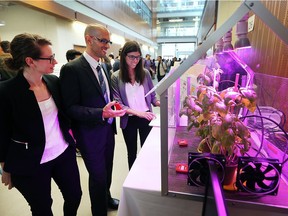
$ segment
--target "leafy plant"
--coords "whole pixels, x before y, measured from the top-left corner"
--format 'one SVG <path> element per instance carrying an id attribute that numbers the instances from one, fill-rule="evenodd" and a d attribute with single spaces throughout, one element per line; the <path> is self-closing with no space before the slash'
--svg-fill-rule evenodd
<path id="1" fill-rule="evenodd" d="M 244 123 L 239 118 L 240 109 L 246 107 L 249 111 L 254 112 L 256 108 L 256 94 L 254 90 L 246 88 L 236 88 L 234 87 L 228 88 L 218 93 L 212 86 L 200 85 L 197 92 L 197 96 L 189 95 L 184 99 L 183 106 L 180 112 L 180 116 L 184 115 L 188 116 L 188 130 L 194 127 L 198 128 L 195 134 L 202 138 L 197 149 L 200 153 L 209 152 L 215 154 L 223 154 L 226 158 L 226 163 L 231 164 L 236 163 L 236 159 L 238 154 L 244 155 L 249 149 L 251 145 L 250 138 L 250 132 Z"/>

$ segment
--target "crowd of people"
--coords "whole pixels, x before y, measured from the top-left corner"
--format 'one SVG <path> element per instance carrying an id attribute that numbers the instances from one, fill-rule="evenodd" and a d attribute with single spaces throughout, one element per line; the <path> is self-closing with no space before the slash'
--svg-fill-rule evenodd
<path id="1" fill-rule="evenodd" d="M 66 216 L 77 215 L 77 210 L 81 201 L 82 193 L 80 182 L 80 177 L 75 153 L 77 149 L 81 155 L 89 175 L 88 187 L 91 205 L 92 216 L 106 216 L 108 209 L 117 209 L 119 205 L 119 200 L 112 197 L 110 190 L 112 175 L 116 128 L 115 117 L 120 117 L 120 126 L 127 148 L 129 170 L 137 157 L 137 135 L 139 134 L 142 147 L 151 129 L 150 122 L 156 117 L 151 106 L 160 106 L 160 102 L 153 91 L 148 97 L 144 97 L 153 87 L 150 66 L 159 81 L 164 77 L 168 70 L 166 63 L 162 62 L 161 56 L 157 57 L 158 67 L 153 63 L 147 68 L 138 42 L 134 41 L 126 42 L 120 50 L 117 58 L 107 54 L 111 44 L 109 31 L 105 26 L 98 24 L 91 24 L 86 27 L 84 34 L 86 48 L 83 53 L 76 50 L 67 50 L 66 55 L 67 62 L 61 68 L 59 77 L 52 74 L 57 61 L 53 49 L 52 43 L 47 39 L 39 35 L 26 33 L 16 35 L 8 45 L 7 49 L 3 48 L 6 42 L 1 42 L 0 62 L 1 66 L 0 99 L 3 102 L 0 107 L 0 162 L 2 170 L 2 183 L 10 189 L 14 187 L 23 195 L 30 207 L 32 215 L 49 216 L 53 215 L 51 208 L 53 200 L 51 194 L 51 183 L 52 179 L 56 182 L 63 196 L 64 202 L 63 211 Z M 120 105 L 121 109 L 115 109 L 116 104 Z"/>

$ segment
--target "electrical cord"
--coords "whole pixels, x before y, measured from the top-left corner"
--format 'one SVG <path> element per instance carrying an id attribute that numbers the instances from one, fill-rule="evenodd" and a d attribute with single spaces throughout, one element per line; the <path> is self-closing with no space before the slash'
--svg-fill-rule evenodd
<path id="1" fill-rule="evenodd" d="M 256 157 L 259 155 L 263 147 L 264 139 L 264 123 L 262 118 L 260 118 L 262 127 L 260 128 L 261 130 L 261 141 L 260 146 L 255 156 Z M 247 116 L 248 117 L 249 110 L 247 110 L 246 115 L 242 117 L 239 118 L 242 119 L 243 119 L 243 122 Z M 258 111 L 260 115 L 261 117 L 262 115 L 261 111 L 258 105 L 256 106 Z"/>
<path id="2" fill-rule="evenodd" d="M 282 131 L 285 137 L 287 141 L 288 140 L 288 135 L 286 131 L 285 131 L 283 127 L 273 120 L 268 118 L 268 117 L 263 116 L 259 115 L 247 115 L 239 118 L 241 119 L 250 118 L 254 117 L 253 118 L 257 117 L 255 118 L 261 118 L 263 122 L 263 119 L 273 122 L 274 124 L 278 126 L 281 131 L 281 133 Z M 283 156 L 282 163 L 282 167 L 288 160 L 288 158 L 285 159 L 288 149 L 288 141 L 286 144 L 286 146 Z M 263 141 L 261 141 L 261 145 L 260 146 L 262 150 L 263 142 Z M 262 131 L 264 134 L 264 128 L 263 126 Z M 259 149 L 260 151 L 260 148 Z"/>

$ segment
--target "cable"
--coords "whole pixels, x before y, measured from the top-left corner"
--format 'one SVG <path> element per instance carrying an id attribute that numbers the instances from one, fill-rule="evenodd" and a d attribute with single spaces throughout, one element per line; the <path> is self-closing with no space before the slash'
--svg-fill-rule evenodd
<path id="1" fill-rule="evenodd" d="M 278 126 L 280 130 L 285 134 L 283 135 L 287 138 L 285 139 L 288 140 L 288 135 L 285 130 L 284 130 L 282 126 L 281 126 L 276 122 L 273 120 L 263 116 L 255 115 L 248 115 L 244 117 L 240 117 L 240 119 L 251 118 L 251 117 L 255 117 L 268 120 L 272 122 Z M 286 160 L 285 157 L 286 156 L 288 149 L 288 143 L 287 141 L 286 146 L 283 156 L 282 162 L 282 166 L 288 161 L 288 157 Z M 262 141 L 261 143 L 261 149 L 262 147 Z M 262 128 L 263 130 L 265 129 L 263 128 Z"/>
<path id="2" fill-rule="evenodd" d="M 261 121 L 261 126 L 262 124 L 261 131 L 261 135 L 262 133 L 260 146 L 255 156 L 256 157 L 258 156 L 261 151 L 263 147 L 264 139 L 264 123 L 262 118 L 260 119 Z M 244 121 L 247 116 L 248 118 L 248 114 L 249 110 L 247 110 L 246 115 L 242 117 L 239 118 L 244 120 L 242 121 Z M 260 115 L 261 116 L 262 116 L 261 111 L 258 105 L 256 106 L 258 111 Z"/>

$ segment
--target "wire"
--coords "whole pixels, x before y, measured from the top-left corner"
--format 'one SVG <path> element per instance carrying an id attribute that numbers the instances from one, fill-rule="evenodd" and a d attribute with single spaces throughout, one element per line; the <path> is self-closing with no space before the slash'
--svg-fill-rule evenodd
<path id="1" fill-rule="evenodd" d="M 287 141 L 288 139 L 288 135 L 284 129 L 283 127 L 273 120 L 268 118 L 269 117 L 265 117 L 260 115 L 249 115 L 245 116 L 239 118 L 241 119 L 250 118 L 252 117 L 255 117 L 268 120 L 272 122 L 278 126 L 279 128 L 283 133 L 286 138 Z M 285 159 L 288 149 L 288 141 L 286 144 L 286 147 L 283 155 L 282 164 L 283 165 L 288 161 L 288 157 L 287 159 Z M 263 144 L 261 141 L 261 147 L 262 149 L 262 144 Z M 264 128 L 261 129 L 263 129 L 262 132 L 264 131 Z"/>
<path id="2" fill-rule="evenodd" d="M 261 132 L 262 136 L 261 137 L 261 141 L 260 146 L 255 156 L 256 157 L 258 156 L 261 151 L 263 147 L 264 139 L 264 123 L 262 118 L 260 118 L 262 127 L 261 128 Z M 247 116 L 248 118 L 248 114 L 249 110 L 247 110 L 246 115 L 242 117 L 239 118 L 244 120 L 242 121 L 244 121 Z M 261 111 L 258 105 L 256 106 L 258 111 L 260 115 L 261 116 L 262 116 Z"/>

